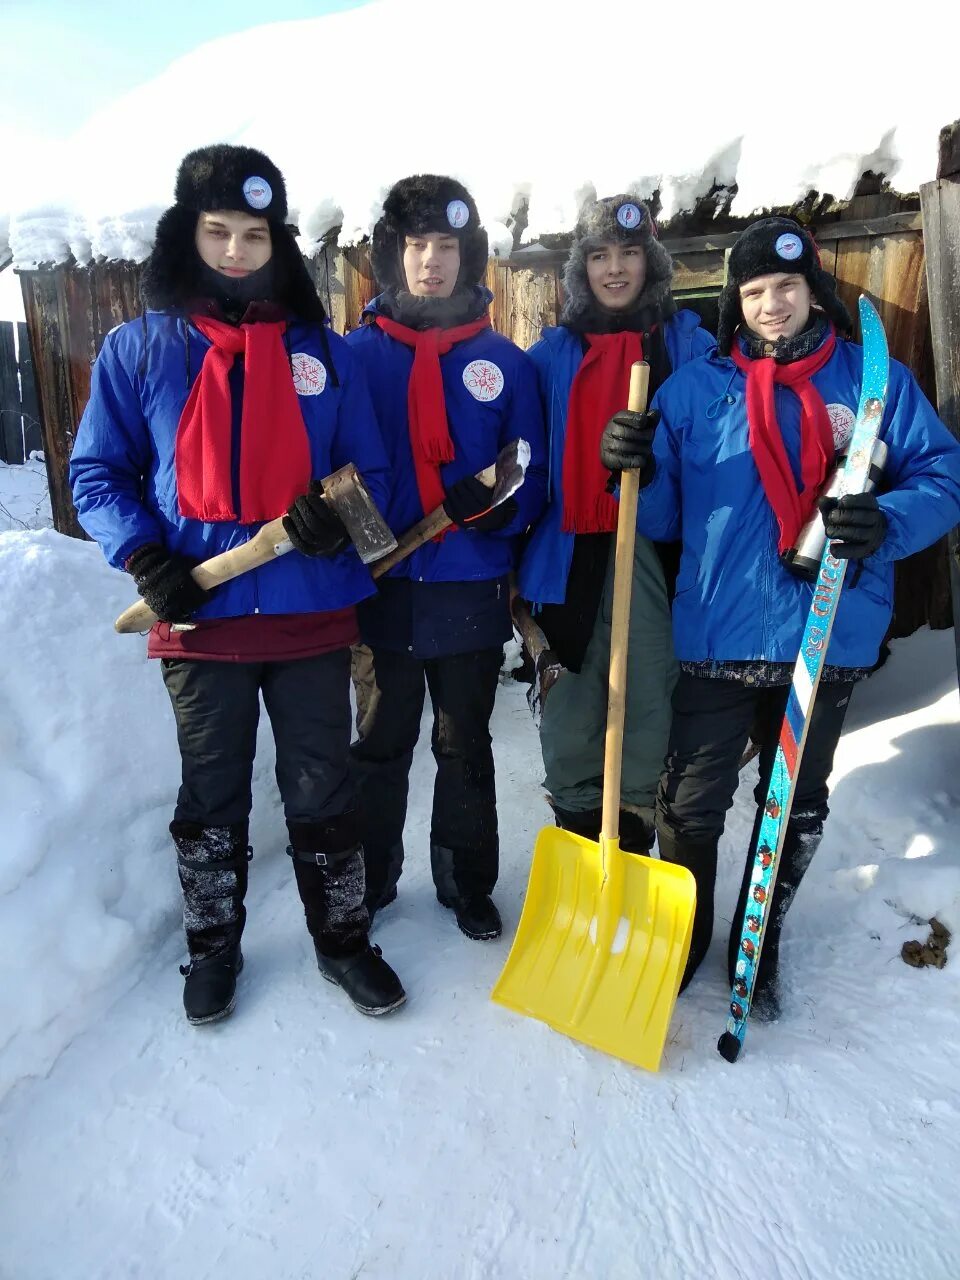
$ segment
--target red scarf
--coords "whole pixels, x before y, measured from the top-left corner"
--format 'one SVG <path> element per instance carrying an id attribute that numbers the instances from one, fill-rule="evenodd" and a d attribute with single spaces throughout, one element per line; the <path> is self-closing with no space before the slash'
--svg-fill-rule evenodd
<path id="1" fill-rule="evenodd" d="M 643 358 L 641 335 L 635 331 L 615 334 L 585 334 L 589 347 L 574 377 L 569 399 L 562 471 L 563 510 L 562 531 L 575 534 L 613 532 L 617 524 L 618 503 L 605 489 L 610 474 L 600 461 L 600 438 L 611 416 L 627 407 L 631 364 Z"/>
<path id="2" fill-rule="evenodd" d="M 787 364 L 779 364 L 771 357 L 752 359 L 744 355 L 735 339 L 731 352 L 732 361 L 746 374 L 746 399 L 750 447 L 767 498 L 775 514 L 780 530 L 779 549 L 781 553 L 793 546 L 800 531 L 812 512 L 814 504 L 834 459 L 835 449 L 831 423 L 822 397 L 809 379 L 829 361 L 835 347 L 835 332 L 832 326 L 822 346 L 808 356 Z M 801 489 L 799 494 L 776 415 L 774 384 L 785 385 L 795 392 L 801 403 L 800 437 Z"/>
<path id="3" fill-rule="evenodd" d="M 413 367 L 408 385 L 408 422 L 418 490 L 424 513 L 429 514 L 444 501 L 445 493 L 440 474 L 440 465 L 453 461 L 455 454 L 449 431 L 439 357 L 452 350 L 453 345 L 476 335 L 491 326 L 487 314 L 470 323 L 449 329 L 432 328 L 419 332 L 381 315 L 376 317 L 376 324 L 389 336 L 414 349 Z"/>
<path id="4" fill-rule="evenodd" d="M 282 337 L 286 322 L 263 322 L 233 326 L 205 316 L 191 315 L 190 321 L 213 345 L 205 354 L 200 373 L 192 387 L 178 425 L 175 447 L 175 462 L 179 509 L 182 516 L 208 521 L 238 520 L 244 524 L 272 520 L 286 511 L 296 497 L 308 491 L 312 473 L 309 442 Z M 229 376 L 235 355 L 244 355 L 244 385 L 241 417 L 239 481 L 240 512 L 234 510 L 232 475 L 232 403 Z"/>

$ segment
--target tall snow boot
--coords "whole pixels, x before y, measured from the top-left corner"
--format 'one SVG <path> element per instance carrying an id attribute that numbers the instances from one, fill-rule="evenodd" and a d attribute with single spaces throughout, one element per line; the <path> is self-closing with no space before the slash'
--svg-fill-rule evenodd
<path id="1" fill-rule="evenodd" d="M 659 853 L 662 860 L 686 867 L 693 874 L 696 884 L 696 904 L 689 955 L 679 991 L 685 990 L 708 951 L 712 937 L 714 917 L 714 899 L 719 837 L 703 841 L 688 840 L 677 835 L 662 822 L 657 822 L 657 837 Z"/>
<path id="2" fill-rule="evenodd" d="M 779 1019 L 782 1006 L 782 996 L 779 966 L 779 946 L 783 921 L 807 869 L 821 842 L 825 816 L 822 811 L 792 812 L 788 822 L 775 885 L 766 923 L 750 1015 L 761 1021 L 769 1022 Z M 750 894 L 754 859 L 752 855 L 763 813 L 758 811 L 728 943 L 728 968 L 731 988 L 739 977 L 736 971 L 744 916 Z"/>
<path id="3" fill-rule="evenodd" d="M 208 827 L 201 824 L 175 820 L 169 827 L 177 850 L 179 875 L 183 896 L 183 913 L 190 963 L 179 970 L 185 979 L 183 1001 L 187 1020 L 195 1025 L 217 1021 L 231 1014 L 235 1004 L 237 979 L 243 965 L 240 941 L 246 916 L 243 903 L 247 887 L 250 852 L 247 846 L 247 823 Z"/>
<path id="4" fill-rule="evenodd" d="M 407 996 L 397 975 L 382 957 L 381 949 L 369 943 L 369 916 L 364 900 L 364 866 L 357 813 L 353 811 L 313 823 L 287 823 L 291 842 L 287 850 L 293 861 L 296 880 L 320 971 L 325 979 L 341 987 L 359 1012 L 377 1017 L 403 1005 Z"/>
<path id="5" fill-rule="evenodd" d="M 480 941 L 496 940 L 502 933 L 502 920 L 498 909 L 491 897 L 492 888 L 496 881 L 498 868 L 498 850 L 453 850 L 431 841 L 431 866 L 438 899 L 441 905 L 453 911 L 460 931 L 470 939 Z"/>

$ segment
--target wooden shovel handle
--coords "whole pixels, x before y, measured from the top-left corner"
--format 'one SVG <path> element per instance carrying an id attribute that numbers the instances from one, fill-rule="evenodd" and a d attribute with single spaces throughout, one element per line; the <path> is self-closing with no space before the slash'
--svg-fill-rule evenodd
<path id="1" fill-rule="evenodd" d="M 439 506 L 399 538 L 397 547 L 391 552 L 377 561 L 371 568 L 372 578 L 377 579 L 420 547 L 448 528 L 453 523 L 442 507 Z M 492 490 L 496 482 L 496 465 L 492 464 L 477 474 L 476 478 Z"/>
<path id="2" fill-rule="evenodd" d="M 605 743 L 601 837 L 608 840 L 618 840 L 621 783 L 623 734 L 625 717 L 627 660 L 639 483 L 639 471 L 627 470 L 621 473 L 615 556 L 607 719 Z M 631 368 L 628 410 L 641 413 L 646 409 L 649 383 L 649 364 L 637 361 Z"/>

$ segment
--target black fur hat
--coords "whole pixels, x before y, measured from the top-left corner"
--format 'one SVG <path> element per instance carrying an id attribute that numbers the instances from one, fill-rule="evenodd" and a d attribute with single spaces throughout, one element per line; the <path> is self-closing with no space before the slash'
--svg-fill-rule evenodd
<path id="1" fill-rule="evenodd" d="M 402 266 L 404 236 L 440 232 L 453 235 L 460 240 L 460 267 L 456 290 L 469 289 L 481 282 L 485 275 L 489 253 L 487 233 L 481 225 L 475 202 L 467 189 L 455 179 L 440 175 L 424 174 L 407 177 L 395 183 L 385 198 L 382 214 L 372 232 L 370 258 L 375 277 L 382 290 L 406 291 L 407 285 Z"/>
<path id="2" fill-rule="evenodd" d="M 590 253 L 605 243 L 634 244 L 643 247 L 646 258 L 646 274 L 643 289 L 632 310 L 669 308 L 673 264 L 669 253 L 659 241 L 648 208 L 633 196 L 622 194 L 586 202 L 581 208 L 574 232 L 574 238 L 563 273 L 565 299 L 560 318 L 560 324 L 574 324 L 598 308 L 587 274 L 587 259 Z"/>
<path id="3" fill-rule="evenodd" d="M 729 354 L 737 327 L 742 321 L 739 287 L 756 277 L 776 273 L 801 274 L 809 284 L 814 300 L 841 333 L 848 334 L 853 330 L 849 312 L 838 294 L 835 280 L 822 266 L 818 249 L 810 233 L 794 220 L 782 217 L 766 217 L 758 220 L 746 228 L 735 243 L 729 255 L 727 281 L 719 297 L 718 350 L 723 355 Z"/>
<path id="4" fill-rule="evenodd" d="M 179 165 L 175 188 L 176 203 L 159 218 L 152 253 L 145 264 L 141 288 L 147 307 L 157 310 L 181 307 L 203 295 L 202 264 L 194 244 L 199 213 L 221 211 L 240 212 L 265 218 L 270 226 L 274 265 L 272 298 L 302 318 L 322 321 L 326 316 L 292 232 L 286 226 L 288 211 L 286 188 L 281 171 L 263 152 L 244 146 L 216 144 L 190 152 Z"/>
<path id="5" fill-rule="evenodd" d="M 197 213 L 223 210 L 240 212 L 263 217 L 274 224 L 285 225 L 288 213 L 286 188 L 280 169 L 263 153 L 250 147 L 225 144 L 217 144 L 191 151 L 180 163 L 175 186 L 175 203 Z"/>

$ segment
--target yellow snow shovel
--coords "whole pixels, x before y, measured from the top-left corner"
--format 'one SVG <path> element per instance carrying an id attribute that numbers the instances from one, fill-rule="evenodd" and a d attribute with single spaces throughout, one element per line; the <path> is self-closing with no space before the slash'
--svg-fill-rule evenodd
<path id="1" fill-rule="evenodd" d="M 649 1070 L 657 1071 L 689 949 L 695 902 L 695 881 L 687 869 L 619 849 L 619 819 L 626 666 L 638 491 L 638 472 L 622 473 L 616 549 L 600 844 L 561 829 L 547 827 L 538 834 L 520 923 L 508 959 L 491 995 L 495 1002 L 542 1021 L 577 1040 Z M 646 407 L 649 365 L 636 362 L 631 371 L 629 408 L 640 412 Z"/>

